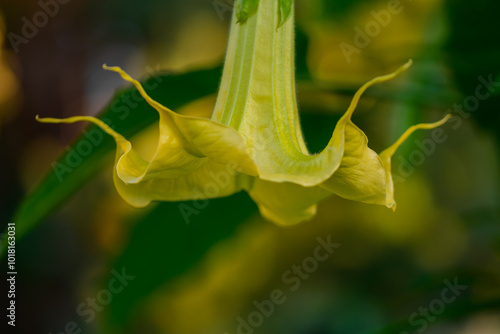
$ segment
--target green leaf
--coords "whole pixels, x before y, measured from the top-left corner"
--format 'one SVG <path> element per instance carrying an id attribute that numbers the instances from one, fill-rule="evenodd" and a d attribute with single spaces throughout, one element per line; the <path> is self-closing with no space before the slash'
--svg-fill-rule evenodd
<path id="1" fill-rule="evenodd" d="M 19 240 L 63 203 L 85 183 L 108 163 L 115 149 L 115 141 L 94 125 L 88 127 L 70 146 L 58 160 L 52 164 L 52 169 L 45 178 L 23 201 L 17 209 L 12 220 L 16 225 L 16 235 Z M 176 109 L 192 101 L 216 92 L 222 71 L 219 67 L 214 69 L 198 71 L 179 75 L 165 75 L 152 78 L 143 82 L 149 94 L 159 102 L 171 108 Z M 117 131 L 129 138 L 148 126 L 158 120 L 158 114 L 142 99 L 137 99 L 138 93 L 135 89 L 130 88 L 117 93 L 111 102 L 98 117 L 105 120 Z M 89 147 L 89 143 L 92 148 L 90 154 L 83 154 L 83 146 Z M 0 252 L 0 258 L 5 254 L 5 243 Z M 82 154 L 77 153 L 82 150 Z"/>
<path id="2" fill-rule="evenodd" d="M 293 4 L 293 0 L 279 0 L 279 22 L 278 27 L 279 27 L 284 24 L 289 17 L 291 13 Z"/>
<path id="3" fill-rule="evenodd" d="M 244 23 L 256 10 L 258 6 L 259 0 L 241 0 L 239 9 L 238 10 L 236 15 L 238 20 L 238 23 Z"/>
<path id="4" fill-rule="evenodd" d="M 236 234 L 239 227 L 243 225 L 250 217 L 258 212 L 256 206 L 247 193 L 241 192 L 229 197 L 204 201 L 162 202 L 151 212 L 137 224 L 131 234 L 131 239 L 126 249 L 111 267 L 118 271 L 125 270 L 127 274 L 137 277 L 120 294 L 113 295 L 113 302 L 109 306 L 109 312 L 105 318 L 106 325 L 111 328 L 103 332 L 118 333 L 126 332 L 125 328 L 135 316 L 139 315 L 137 308 L 160 287 L 187 272 L 198 264 L 214 245 Z M 185 220 L 186 212 L 192 213 L 187 221 Z M 184 216 L 180 209 L 183 208 Z M 112 277 L 107 277 L 106 282 Z"/>

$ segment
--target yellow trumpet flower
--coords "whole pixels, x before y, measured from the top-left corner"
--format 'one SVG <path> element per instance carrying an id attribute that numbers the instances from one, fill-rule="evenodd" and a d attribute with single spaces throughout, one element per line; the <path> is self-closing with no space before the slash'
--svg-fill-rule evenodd
<path id="1" fill-rule="evenodd" d="M 218 97 L 211 119 L 184 116 L 176 113 L 150 98 L 141 85 L 118 67 L 103 67 L 120 74 L 123 79 L 133 84 L 144 98 L 159 114 L 159 140 L 154 157 L 149 161 L 144 160 L 134 150 L 130 142 L 97 118 L 81 116 L 64 119 L 44 118 L 38 121 L 49 123 L 71 123 L 79 121 L 89 121 L 99 126 L 115 139 L 117 146 L 114 174 L 115 187 L 124 200 L 136 207 L 143 207 L 154 201 L 171 201 L 194 200 L 227 196 L 243 190 L 247 191 L 257 204 L 263 216 L 279 225 L 291 225 L 309 219 L 315 215 L 318 202 L 334 194 L 353 200 L 395 208 L 391 170 L 391 157 L 402 142 L 415 130 L 435 128 L 447 121 L 448 117 L 438 122 L 413 126 L 393 145 L 379 155 L 368 147 L 366 136 L 350 119 L 363 92 L 372 85 L 392 79 L 410 66 L 411 61 L 391 74 L 375 78 L 361 87 L 355 95 L 348 109 L 339 121 L 326 148 L 318 154 L 311 154 L 306 147 L 300 126 L 295 90 L 294 69 L 294 33 L 293 2 L 288 0 L 252 0 L 250 5 L 244 6 L 247 0 L 243 0 L 244 15 L 236 10 L 233 16 L 227 53 Z"/>

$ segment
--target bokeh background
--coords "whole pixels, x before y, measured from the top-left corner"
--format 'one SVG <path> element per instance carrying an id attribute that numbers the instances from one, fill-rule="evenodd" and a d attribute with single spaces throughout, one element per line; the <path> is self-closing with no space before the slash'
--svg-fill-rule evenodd
<path id="1" fill-rule="evenodd" d="M 442 126 L 446 140 L 427 147 L 432 132 L 417 132 L 398 152 L 394 159 L 397 211 L 333 197 L 321 204 L 315 220 L 285 229 L 263 220 L 246 193 L 212 201 L 186 224 L 179 210 L 179 203 L 160 203 L 141 210 L 131 208 L 118 197 L 111 180 L 112 152 L 99 164 L 90 163 L 79 180 L 69 178 L 47 189 L 35 200 L 43 209 L 23 213 L 34 223 L 25 228 L 18 227 L 17 258 L 17 333 L 96 333 L 143 334 L 246 333 L 332 334 L 379 333 L 500 334 L 500 219 L 499 204 L 500 84 L 490 85 L 490 95 L 467 113 L 458 113 L 457 105 L 472 102 L 482 78 L 500 83 L 499 1 L 432 0 L 400 0 L 401 9 L 362 46 L 355 43 L 356 33 L 376 21 L 372 13 L 387 10 L 391 0 L 296 0 L 297 83 L 302 125 L 311 150 L 320 151 L 357 88 L 372 77 L 390 72 L 411 58 L 416 62 L 410 71 L 393 81 L 368 90 L 353 120 L 367 133 L 371 147 L 380 153 L 413 123 L 435 121 L 455 108 L 454 121 Z M 41 3 L 26 0 L 0 2 L 0 213 L 2 228 L 19 218 L 19 207 L 53 169 L 53 162 L 66 151 L 85 125 L 48 125 L 35 122 L 35 115 L 62 117 L 97 114 L 108 107 L 115 91 L 130 88 L 115 75 L 101 69 L 102 63 L 121 66 L 136 77 L 159 82 L 160 88 L 150 94 L 166 105 L 188 114 L 209 115 L 214 103 L 228 32 L 232 2 L 225 0 L 74 0 L 58 5 L 57 12 L 25 42 L 12 44 L 14 34 L 22 37 L 23 25 L 42 9 Z M 329 238 L 340 246 L 292 291 L 282 275 L 313 254 L 318 238 Z M 255 326 L 238 328 L 257 309 L 255 303 L 268 299 L 274 289 L 283 290 L 286 300 Z M 135 276 L 123 290 L 102 302 L 115 271 Z M 132 139 L 146 156 L 155 139 L 155 129 L 147 127 Z M 442 302 L 446 281 L 465 286 L 451 303 Z M 95 317 L 81 316 L 78 307 L 96 297 Z M 140 103 L 128 111 L 140 120 L 143 115 L 155 115 Z M 357 49 L 347 57 L 340 46 L 349 44 Z M 3 334 L 13 332 L 2 315 Z M 5 257 L 2 261 L 2 278 L 6 271 Z M 56 189 L 68 187 L 60 196 Z"/>

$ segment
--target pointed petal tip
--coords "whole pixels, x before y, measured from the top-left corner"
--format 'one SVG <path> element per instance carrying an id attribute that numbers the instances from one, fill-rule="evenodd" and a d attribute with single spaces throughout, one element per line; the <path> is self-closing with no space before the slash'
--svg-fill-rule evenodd
<path id="1" fill-rule="evenodd" d="M 452 116 L 451 114 L 447 114 L 445 117 L 440 120 L 433 123 L 422 123 L 414 125 L 404 132 L 402 136 L 392 145 L 382 152 L 381 152 L 380 156 L 386 156 L 390 158 L 395 152 L 408 138 L 413 133 L 418 130 L 431 130 L 436 128 L 446 123 Z"/>
<path id="2" fill-rule="evenodd" d="M 103 64 L 102 67 L 104 70 L 117 72 L 122 69 L 118 66 L 108 66 L 107 64 Z"/>
<path id="3" fill-rule="evenodd" d="M 411 59 L 409 59 L 406 63 L 399 67 L 393 74 L 395 76 L 396 76 L 409 69 L 413 64 L 413 60 Z"/>
<path id="4" fill-rule="evenodd" d="M 40 123 L 59 123 L 59 119 L 54 118 L 42 117 L 41 118 L 38 114 L 35 116 L 35 120 Z"/>
<path id="5" fill-rule="evenodd" d="M 120 73 L 121 69 L 120 67 L 116 66 L 108 66 L 107 64 L 103 64 L 102 68 L 105 70 L 110 71 L 116 72 Z"/>
<path id="6" fill-rule="evenodd" d="M 45 117 L 41 117 L 38 115 L 36 115 L 35 118 L 36 121 L 42 123 L 60 123 L 60 119 L 54 118 Z"/>
<path id="7" fill-rule="evenodd" d="M 452 114 L 448 114 L 440 121 L 438 122 L 443 122 L 440 124 L 442 124 L 446 123 L 450 118 L 451 120 Z"/>
<path id="8" fill-rule="evenodd" d="M 36 115 L 35 118 L 36 121 L 42 123 L 51 123 L 53 124 L 64 123 L 64 119 L 55 118 L 49 117 L 41 117 L 38 115 Z"/>

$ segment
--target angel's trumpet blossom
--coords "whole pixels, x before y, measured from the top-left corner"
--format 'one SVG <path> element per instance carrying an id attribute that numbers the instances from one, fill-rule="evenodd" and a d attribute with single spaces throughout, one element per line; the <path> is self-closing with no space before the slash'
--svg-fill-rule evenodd
<path id="1" fill-rule="evenodd" d="M 434 128 L 446 122 L 448 117 L 436 123 L 413 126 L 393 145 L 378 155 L 367 146 L 367 136 L 350 120 L 362 94 L 372 85 L 392 79 L 410 66 L 411 61 L 390 74 L 376 78 L 362 86 L 354 96 L 351 104 L 336 126 L 330 140 L 323 151 L 314 155 L 308 151 L 301 131 L 296 99 L 294 72 L 294 33 L 293 0 L 240 0 L 240 6 L 233 16 L 222 79 L 215 107 L 211 119 L 184 116 L 176 113 L 150 98 L 141 85 L 118 67 L 103 67 L 121 75 L 123 79 L 133 84 L 144 98 L 159 114 L 159 139 L 155 154 L 150 161 L 144 160 L 134 150 L 130 142 L 98 119 L 93 117 L 72 117 L 65 119 L 42 118 L 38 121 L 50 123 L 70 123 L 80 121 L 89 121 L 99 126 L 115 139 L 117 146 L 114 170 L 114 183 L 121 197 L 133 206 L 143 207 L 154 201 L 176 201 L 224 197 L 243 190 L 248 192 L 259 207 L 261 214 L 268 219 L 281 225 L 290 225 L 309 219 L 315 215 L 318 202 L 333 194 L 353 200 L 395 208 L 391 170 L 391 158 L 397 148 L 414 130 Z"/>

